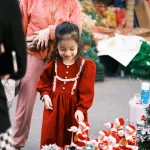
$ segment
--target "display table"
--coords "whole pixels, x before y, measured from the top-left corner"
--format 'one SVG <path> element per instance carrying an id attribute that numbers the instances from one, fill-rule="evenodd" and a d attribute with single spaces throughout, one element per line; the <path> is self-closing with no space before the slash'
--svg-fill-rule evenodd
<path id="1" fill-rule="evenodd" d="M 141 116 L 146 114 L 145 111 L 145 107 L 147 106 L 140 104 L 136 104 L 134 100 L 135 99 L 131 99 L 129 102 L 130 111 L 129 116 L 129 121 L 131 124 L 136 125 L 136 121 L 141 119 Z"/>

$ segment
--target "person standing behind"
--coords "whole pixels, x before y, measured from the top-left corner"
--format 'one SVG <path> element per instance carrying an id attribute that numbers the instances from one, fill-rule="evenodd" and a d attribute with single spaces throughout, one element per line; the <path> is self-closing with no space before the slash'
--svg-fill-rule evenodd
<path id="1" fill-rule="evenodd" d="M 71 144 L 71 133 L 67 130 L 72 126 L 78 126 L 78 122 L 83 121 L 87 121 L 88 117 L 87 115 L 87 111 L 91 106 L 93 101 L 94 93 L 94 87 L 96 71 L 96 64 L 92 60 L 88 60 L 81 56 L 80 41 L 80 36 L 79 29 L 74 23 L 65 22 L 57 26 L 55 33 L 56 43 L 57 47 L 56 51 L 53 52 L 52 59 L 49 64 L 47 64 L 45 68 L 40 77 L 40 79 L 37 85 L 37 90 L 40 94 L 41 98 L 45 104 L 43 118 L 42 130 L 41 137 L 41 149 L 42 146 L 56 143 L 59 147 L 64 147 Z"/>
<path id="2" fill-rule="evenodd" d="M 36 85 L 39 79 L 40 75 L 43 70 L 45 65 L 44 60 L 48 57 L 50 53 L 53 48 L 51 44 L 52 49 L 44 49 L 48 47 L 49 40 L 54 40 L 55 38 L 54 34 L 56 26 L 62 22 L 66 21 L 74 23 L 78 26 L 81 32 L 81 25 L 80 6 L 78 0 L 20 0 L 20 6 L 22 14 L 22 19 L 25 33 L 26 37 L 28 37 L 37 34 L 36 38 L 33 40 L 33 44 L 37 44 L 37 51 L 33 51 L 27 50 L 28 55 L 27 56 L 27 69 L 26 74 L 21 81 L 21 86 L 18 95 L 17 105 L 16 109 L 14 125 L 13 132 L 13 144 L 18 150 L 25 146 L 26 142 L 28 138 L 30 127 L 32 114 L 36 96 L 37 91 L 36 90 Z"/>
<path id="3" fill-rule="evenodd" d="M 26 69 L 26 50 L 25 37 L 23 31 L 21 19 L 21 15 L 17 0 L 1 0 L 0 9 L 0 80 L 10 78 L 16 80 L 20 79 L 24 76 Z M 2 85 L 1 80 L 0 82 L 0 132 L 0 150 L 12 150 L 11 136 L 12 134 L 11 129 L 11 125 L 8 110 L 6 96 L 4 92 L 4 88 Z M 13 64 L 12 52 L 13 50 L 16 54 L 16 62 L 17 68 L 16 72 L 15 72 Z"/>

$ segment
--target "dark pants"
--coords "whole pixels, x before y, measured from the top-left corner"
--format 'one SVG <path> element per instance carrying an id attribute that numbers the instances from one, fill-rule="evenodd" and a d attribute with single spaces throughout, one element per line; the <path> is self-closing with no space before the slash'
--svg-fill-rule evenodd
<path id="1" fill-rule="evenodd" d="M 1 80 L 0 83 L 0 133 L 2 133 L 6 132 L 7 129 L 10 128 L 10 122 L 8 110 L 6 97 L 4 91 L 4 89 L 1 83 Z"/>

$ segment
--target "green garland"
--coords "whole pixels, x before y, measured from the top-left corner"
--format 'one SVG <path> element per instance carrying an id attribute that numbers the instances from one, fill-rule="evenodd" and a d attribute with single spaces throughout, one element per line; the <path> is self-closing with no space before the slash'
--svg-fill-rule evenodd
<path id="1" fill-rule="evenodd" d="M 98 56 L 97 55 L 96 51 L 96 47 L 91 47 L 87 49 L 85 53 L 84 51 L 84 57 L 88 59 L 93 60 L 96 64 L 97 69 L 104 68 L 102 64 L 101 62 L 100 64 L 100 60 Z"/>
<path id="2" fill-rule="evenodd" d="M 134 57 L 127 67 L 125 67 L 121 65 L 119 66 L 119 70 L 124 70 L 126 75 L 127 74 L 128 74 L 135 78 L 139 78 L 137 77 L 144 79 L 150 79 L 150 44 L 146 43 L 148 42 L 143 41 L 143 42 L 140 49 L 139 53 Z"/>

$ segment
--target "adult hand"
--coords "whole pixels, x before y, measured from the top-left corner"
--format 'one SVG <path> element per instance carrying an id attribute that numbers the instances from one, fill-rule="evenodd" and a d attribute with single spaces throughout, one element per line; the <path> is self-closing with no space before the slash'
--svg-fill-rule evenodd
<path id="1" fill-rule="evenodd" d="M 37 32 L 34 33 L 37 34 L 38 34 L 34 40 L 33 39 L 33 44 L 37 44 L 37 50 L 42 50 L 46 48 L 48 48 L 49 42 L 50 32 L 49 28 L 47 28 L 42 30 L 41 30 Z"/>
<path id="2" fill-rule="evenodd" d="M 52 107 L 52 103 L 51 99 L 48 95 L 44 95 L 43 98 L 46 108 L 47 109 L 52 109 L 50 110 L 54 109 Z"/>
<path id="3" fill-rule="evenodd" d="M 75 112 L 75 118 L 77 122 L 79 121 L 83 121 L 84 119 L 84 115 L 82 111 L 78 110 Z"/>

